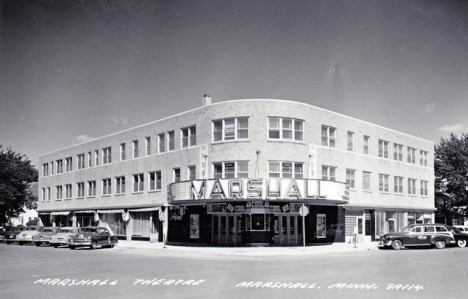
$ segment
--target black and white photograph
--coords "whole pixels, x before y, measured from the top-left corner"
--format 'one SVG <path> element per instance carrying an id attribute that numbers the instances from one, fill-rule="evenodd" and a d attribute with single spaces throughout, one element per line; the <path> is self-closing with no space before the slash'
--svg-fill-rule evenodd
<path id="1" fill-rule="evenodd" d="M 468 15 L 468 0 L 89 0 L 0 0 L 0 298 L 211 298 L 216 299 L 261 298 L 422 298 L 464 299 L 468 297 Z"/>

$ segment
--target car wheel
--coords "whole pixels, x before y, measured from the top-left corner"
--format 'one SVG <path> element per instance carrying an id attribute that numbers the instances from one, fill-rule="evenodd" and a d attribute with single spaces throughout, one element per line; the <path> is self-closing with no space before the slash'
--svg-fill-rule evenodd
<path id="1" fill-rule="evenodd" d="M 457 245 L 462 248 L 465 247 L 466 247 L 467 243 L 467 240 L 463 239 L 459 239 L 458 241 L 457 239 Z"/>
<path id="2" fill-rule="evenodd" d="M 11 242 L 10 241 L 6 241 L 6 244 L 11 244 Z"/>
<path id="3" fill-rule="evenodd" d="M 54 248 L 58 248 L 59 245 L 54 244 L 54 246 L 53 244 Z"/>
<path id="4" fill-rule="evenodd" d="M 70 247 L 70 249 L 74 250 L 76 247 L 72 245 L 68 246 Z"/>
<path id="5" fill-rule="evenodd" d="M 35 243 L 38 248 L 41 244 L 41 242 L 37 242 Z"/>
<path id="6" fill-rule="evenodd" d="M 95 240 L 91 242 L 91 244 L 90 248 L 92 249 L 96 249 L 97 247 L 97 240 L 96 242 Z"/>
<path id="7" fill-rule="evenodd" d="M 24 245 L 24 243 L 23 242 L 19 242 L 19 245 Z"/>
<path id="8" fill-rule="evenodd" d="M 401 241 L 399 240 L 394 240 L 392 243 L 392 247 L 394 250 L 398 250 L 402 249 L 403 245 Z"/>
<path id="9" fill-rule="evenodd" d="M 438 249 L 442 249 L 446 247 L 446 242 L 442 240 L 439 240 L 435 242 L 435 247 Z"/>

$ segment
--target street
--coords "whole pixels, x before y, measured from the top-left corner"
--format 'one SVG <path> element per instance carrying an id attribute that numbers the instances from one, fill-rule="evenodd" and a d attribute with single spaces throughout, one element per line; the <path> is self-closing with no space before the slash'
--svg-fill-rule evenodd
<path id="1" fill-rule="evenodd" d="M 0 290 L 1 298 L 192 298 L 312 298 L 395 298 L 465 298 L 468 293 L 467 279 L 468 265 L 468 249 L 451 247 L 441 250 L 434 249 L 384 250 L 318 253 L 314 255 L 269 257 L 216 255 L 166 249 L 154 250 L 126 249 L 122 248 L 90 250 L 86 248 L 75 250 L 62 248 L 10 245 L 0 242 Z"/>

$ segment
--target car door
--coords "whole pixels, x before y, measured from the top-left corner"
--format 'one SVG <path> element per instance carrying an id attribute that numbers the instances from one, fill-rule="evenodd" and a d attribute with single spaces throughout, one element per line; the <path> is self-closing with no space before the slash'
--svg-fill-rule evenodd
<path id="1" fill-rule="evenodd" d="M 430 244 L 430 239 L 424 230 L 424 227 L 420 226 L 417 226 L 413 227 L 409 235 L 409 240 L 407 246 L 418 246 L 428 244 Z"/>

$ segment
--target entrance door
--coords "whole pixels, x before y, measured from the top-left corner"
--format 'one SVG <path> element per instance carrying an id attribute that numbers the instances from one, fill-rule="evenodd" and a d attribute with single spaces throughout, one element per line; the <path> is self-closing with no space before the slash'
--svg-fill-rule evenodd
<path id="1" fill-rule="evenodd" d="M 242 241 L 242 234 L 243 230 L 242 219 L 242 215 L 212 215 L 212 236 L 213 236 L 212 240 L 213 244 L 222 245 L 241 245 Z"/>
<path id="2" fill-rule="evenodd" d="M 275 235 L 275 245 L 297 245 L 302 239 L 302 222 L 299 223 L 298 220 L 302 220 L 296 215 L 275 215 L 275 227 L 278 223 L 279 230 L 278 228 L 278 235 Z"/>

